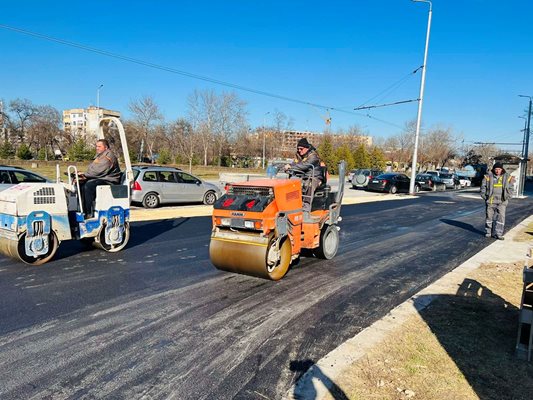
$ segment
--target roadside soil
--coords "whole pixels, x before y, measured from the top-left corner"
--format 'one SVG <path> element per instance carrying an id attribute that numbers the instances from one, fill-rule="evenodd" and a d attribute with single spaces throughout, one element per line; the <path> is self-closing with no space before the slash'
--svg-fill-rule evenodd
<path id="1" fill-rule="evenodd" d="M 519 359 L 515 356 L 519 310 L 523 286 L 522 275 L 525 262 L 484 264 L 466 276 L 456 293 L 440 295 L 427 307 L 408 319 L 363 357 L 342 372 L 335 380 L 335 389 L 323 398 L 328 399 L 493 399 L 531 399 L 533 391 L 533 364 Z M 529 225 L 513 240 L 530 242 L 533 238 L 533 225 Z"/>

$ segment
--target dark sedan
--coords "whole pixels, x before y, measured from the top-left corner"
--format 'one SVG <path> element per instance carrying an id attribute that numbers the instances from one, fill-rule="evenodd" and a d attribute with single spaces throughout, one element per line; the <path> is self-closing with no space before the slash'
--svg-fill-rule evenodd
<path id="1" fill-rule="evenodd" d="M 369 181 L 368 185 L 366 189 L 370 191 L 375 191 L 388 192 L 392 194 L 400 192 L 409 192 L 410 179 L 406 175 L 402 173 L 386 173 L 375 177 Z"/>
<path id="2" fill-rule="evenodd" d="M 429 174 L 417 174 L 415 180 L 415 191 L 425 190 L 438 191 L 436 190 L 443 191 L 446 189 L 446 185 L 437 175 Z"/>

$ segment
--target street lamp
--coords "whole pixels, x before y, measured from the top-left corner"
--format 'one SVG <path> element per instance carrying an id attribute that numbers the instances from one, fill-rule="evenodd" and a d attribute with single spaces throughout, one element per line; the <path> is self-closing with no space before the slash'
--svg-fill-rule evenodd
<path id="1" fill-rule="evenodd" d="M 99 104 L 100 98 L 100 89 L 105 85 L 101 84 L 97 89 L 97 110 L 98 120 L 100 117 L 100 108 Z"/>
<path id="2" fill-rule="evenodd" d="M 415 184 L 416 174 L 417 158 L 420 129 L 421 122 L 423 101 L 425 81 L 427 58 L 430 34 L 431 23 L 432 13 L 432 5 L 431 1 L 427 0 L 411 0 L 414 2 L 429 3 L 429 8 L 427 30 L 425 47 L 424 58 L 422 69 L 420 91 L 418 106 L 416 130 L 412 164 L 412 168 L 409 191 L 410 195 L 415 193 Z"/>
<path id="3" fill-rule="evenodd" d="M 527 169 L 529 145 L 530 131 L 530 127 L 532 107 L 532 101 L 533 97 L 525 95 L 518 95 L 521 97 L 529 98 L 529 102 L 527 119 L 525 133 L 525 143 L 523 147 L 523 161 L 522 159 L 523 166 L 523 170 L 521 171 L 520 182 L 521 193 L 519 195 L 523 196 L 523 193 L 525 185 L 525 180 Z"/>
<path id="4" fill-rule="evenodd" d="M 262 158 L 262 169 L 266 168 L 265 167 L 265 162 L 266 144 L 266 131 L 265 127 L 266 123 L 266 116 L 270 114 L 270 112 L 266 112 L 264 115 L 263 120 L 263 139 Z"/>

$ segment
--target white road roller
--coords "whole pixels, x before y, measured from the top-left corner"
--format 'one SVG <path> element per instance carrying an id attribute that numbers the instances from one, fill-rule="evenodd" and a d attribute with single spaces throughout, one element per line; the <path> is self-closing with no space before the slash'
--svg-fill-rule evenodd
<path id="1" fill-rule="evenodd" d="M 98 130 L 98 139 L 104 138 L 103 125 L 107 122 L 118 127 L 126 169 L 121 184 L 98 186 L 94 210 L 94 218 L 84 219 L 82 196 L 75 166 L 68 166 L 67 175 L 73 178 L 67 183 L 60 181 L 59 165 L 57 169 L 57 178 L 55 183 L 21 183 L 0 192 L 0 252 L 29 264 L 41 265 L 53 258 L 61 241 L 73 239 L 91 243 L 108 252 L 117 252 L 124 248 L 129 240 L 130 232 L 129 222 L 130 212 L 131 184 L 133 176 L 124 129 L 119 119 L 112 117 L 105 117 L 100 119 Z"/>

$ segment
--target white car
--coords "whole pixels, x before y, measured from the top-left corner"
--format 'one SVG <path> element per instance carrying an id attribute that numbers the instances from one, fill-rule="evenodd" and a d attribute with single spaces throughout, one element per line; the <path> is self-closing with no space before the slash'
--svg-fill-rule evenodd
<path id="1" fill-rule="evenodd" d="M 471 185 L 471 183 L 470 178 L 466 177 L 459 177 L 459 179 L 461 187 L 470 187 Z"/>
<path id="2" fill-rule="evenodd" d="M 36 182 L 40 183 L 49 182 L 53 182 L 47 178 L 33 172 L 28 171 L 20 167 L 7 166 L 5 165 L 0 165 L 0 191 L 4 190 L 12 186 L 16 185 L 20 183 L 29 182 Z"/>

